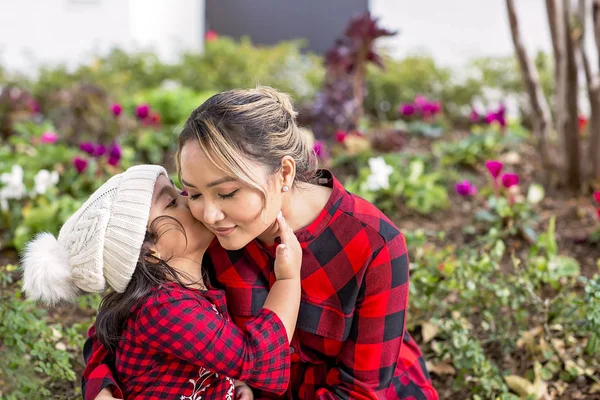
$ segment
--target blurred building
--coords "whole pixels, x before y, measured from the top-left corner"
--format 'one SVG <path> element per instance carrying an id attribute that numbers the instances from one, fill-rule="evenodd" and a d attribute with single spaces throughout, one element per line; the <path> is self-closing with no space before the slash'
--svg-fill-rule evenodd
<path id="1" fill-rule="evenodd" d="M 318 53 L 323 53 L 331 47 L 337 37 L 341 35 L 349 19 L 353 16 L 369 9 L 369 0 L 253 0 L 249 1 L 239 0 L 206 0 L 206 29 L 215 31 L 220 35 L 225 35 L 237 38 L 244 36 L 250 37 L 253 43 L 268 45 L 274 44 L 282 40 L 305 39 L 308 50 Z"/>

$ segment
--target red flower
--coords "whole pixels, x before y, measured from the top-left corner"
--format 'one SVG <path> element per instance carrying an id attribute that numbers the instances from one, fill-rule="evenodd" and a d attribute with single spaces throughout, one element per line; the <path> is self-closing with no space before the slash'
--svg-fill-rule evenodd
<path id="1" fill-rule="evenodd" d="M 594 191 L 594 198 L 596 202 L 600 203 L 600 191 L 596 191 L 595 193 Z"/>
<path id="2" fill-rule="evenodd" d="M 585 116 L 580 115 L 579 117 L 578 115 L 578 123 L 579 131 L 582 132 L 587 128 L 588 120 Z"/>
<path id="3" fill-rule="evenodd" d="M 335 138 L 336 142 L 341 143 L 343 143 L 348 135 L 347 131 L 339 130 L 335 132 Z"/>
<path id="4" fill-rule="evenodd" d="M 205 33 L 205 41 L 209 42 L 218 39 L 219 36 L 214 30 L 210 30 Z"/>

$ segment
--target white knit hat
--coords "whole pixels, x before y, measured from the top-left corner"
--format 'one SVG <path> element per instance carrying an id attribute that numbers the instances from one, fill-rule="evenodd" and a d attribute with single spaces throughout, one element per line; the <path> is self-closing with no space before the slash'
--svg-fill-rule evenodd
<path id="1" fill-rule="evenodd" d="M 155 184 L 158 177 L 167 173 L 163 167 L 154 165 L 138 165 L 130 168 L 124 172 L 112 177 L 90 196 L 75 214 L 70 217 L 62 227 L 57 240 L 51 233 L 42 233 L 26 245 L 22 259 L 23 277 L 23 289 L 30 298 L 52 304 L 64 301 L 73 301 L 80 291 L 103 293 L 107 284 L 117 292 L 123 292 L 129 284 L 139 258 L 146 232 Z"/>

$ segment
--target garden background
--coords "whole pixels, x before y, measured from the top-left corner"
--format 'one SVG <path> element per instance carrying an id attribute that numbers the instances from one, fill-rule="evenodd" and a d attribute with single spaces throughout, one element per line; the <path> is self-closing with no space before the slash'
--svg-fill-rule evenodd
<path id="1" fill-rule="evenodd" d="M 83 368 L 82 346 L 102 296 L 82 295 L 75 304 L 46 308 L 25 299 L 20 290 L 19 252 L 33 235 L 44 230 L 57 233 L 64 220 L 108 177 L 138 163 L 164 163 L 176 179 L 172 158 L 179 130 L 189 113 L 215 92 L 267 84 L 291 94 L 300 112 L 299 121 L 314 139 L 314 150 L 323 166 L 332 169 L 349 190 L 376 204 L 401 228 L 407 238 L 411 263 L 410 309 L 407 326 L 421 346 L 440 398 L 479 399 L 600 399 L 600 167 L 600 80 L 598 74 L 600 3 L 595 1 L 540 0 L 546 13 L 547 52 L 519 46 L 527 41 L 526 18 L 513 11 L 513 1 L 505 0 L 495 18 L 502 19 L 517 56 L 474 57 L 451 67 L 422 52 L 399 56 L 380 44 L 402 39 L 402 35 L 367 13 L 345 21 L 337 41 L 322 55 L 307 50 L 306 40 L 281 41 L 271 46 L 254 44 L 248 37 L 234 39 L 211 29 L 204 32 L 203 51 L 186 51 L 167 62 L 155 52 L 116 48 L 98 53 L 91 61 L 74 65 L 42 65 L 32 74 L 0 66 L 0 399 L 80 398 L 79 377 Z"/>

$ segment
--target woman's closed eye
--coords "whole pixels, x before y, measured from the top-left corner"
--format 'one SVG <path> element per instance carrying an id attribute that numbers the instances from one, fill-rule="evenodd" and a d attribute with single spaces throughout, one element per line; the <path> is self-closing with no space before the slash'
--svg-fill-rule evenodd
<path id="1" fill-rule="evenodd" d="M 229 199 L 233 197 L 239 190 L 240 189 L 237 189 L 227 194 L 219 194 L 219 197 L 222 199 Z"/>

